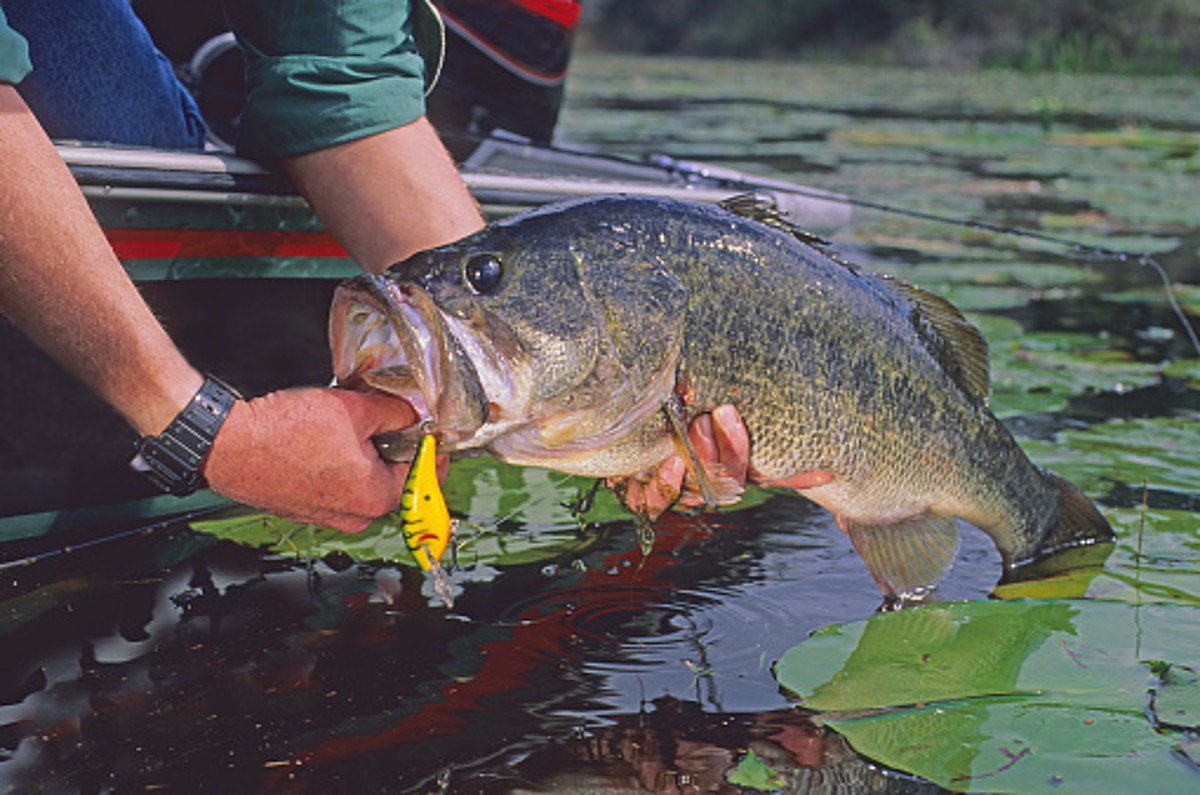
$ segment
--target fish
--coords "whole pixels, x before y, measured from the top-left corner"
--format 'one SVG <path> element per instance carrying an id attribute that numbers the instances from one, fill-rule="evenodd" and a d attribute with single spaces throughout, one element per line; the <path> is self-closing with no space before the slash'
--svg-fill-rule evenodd
<path id="1" fill-rule="evenodd" d="M 681 452 L 709 505 L 737 499 L 719 473 L 706 473 L 687 437 L 687 422 L 725 403 L 735 406 L 751 438 L 747 482 L 756 486 L 791 485 L 832 514 L 887 597 L 920 594 L 943 578 L 957 552 L 960 519 L 987 533 L 1000 553 L 1004 580 L 1020 579 L 1057 552 L 1113 542 L 1113 530 L 1093 503 L 1069 481 L 1034 464 L 988 407 L 991 391 L 987 342 L 950 302 L 901 280 L 856 267 L 752 197 L 738 197 L 720 205 L 606 194 L 557 203 L 503 219 L 457 242 L 415 254 L 379 275 L 360 275 L 337 287 L 330 312 L 330 339 L 336 383 L 348 388 L 374 389 L 405 398 L 423 418 L 418 426 L 375 439 L 384 458 L 403 461 L 427 428 L 445 451 L 485 450 L 504 462 L 623 482 Z"/>

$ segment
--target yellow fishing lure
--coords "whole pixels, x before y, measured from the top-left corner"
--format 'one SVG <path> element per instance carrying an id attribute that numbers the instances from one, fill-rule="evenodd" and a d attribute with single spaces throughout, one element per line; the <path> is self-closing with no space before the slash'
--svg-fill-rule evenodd
<path id="1" fill-rule="evenodd" d="M 447 546 L 452 532 L 452 522 L 436 475 L 436 443 L 433 435 L 424 435 L 405 483 L 401 504 L 401 515 L 406 544 L 421 568 L 428 572 L 436 566 Z"/>

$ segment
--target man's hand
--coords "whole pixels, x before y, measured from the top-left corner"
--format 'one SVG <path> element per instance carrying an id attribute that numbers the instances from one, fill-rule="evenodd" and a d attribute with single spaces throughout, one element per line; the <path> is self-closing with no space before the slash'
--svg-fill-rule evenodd
<path id="1" fill-rule="evenodd" d="M 722 504 L 736 502 L 747 478 L 749 455 L 749 435 L 734 406 L 725 404 L 706 414 L 696 417 L 689 426 L 689 438 L 718 492 L 717 496 Z M 688 469 L 682 457 L 676 454 L 654 469 L 628 478 L 613 478 L 608 481 L 627 507 L 654 519 L 675 503 L 691 507 L 702 505 L 704 501 L 693 478 L 685 478 Z"/>
<path id="2" fill-rule="evenodd" d="M 410 405 L 393 397 L 333 389 L 299 388 L 275 392 L 253 400 L 236 403 L 214 441 L 204 472 L 212 490 L 238 501 L 293 520 L 311 522 L 350 532 L 362 531 L 375 518 L 399 506 L 408 464 L 388 464 L 379 457 L 370 439 L 379 432 L 407 427 L 418 419 Z"/>

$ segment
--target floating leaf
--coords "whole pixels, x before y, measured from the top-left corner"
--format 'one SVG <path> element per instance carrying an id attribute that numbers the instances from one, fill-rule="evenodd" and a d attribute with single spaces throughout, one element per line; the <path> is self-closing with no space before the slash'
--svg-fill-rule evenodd
<path id="1" fill-rule="evenodd" d="M 506 466 L 487 456 L 453 461 L 443 488 L 451 512 L 461 518 L 454 547 L 461 564 L 517 565 L 575 552 L 596 540 L 599 534 L 594 528 L 585 532 L 584 518 L 591 524 L 629 516 L 606 490 L 597 491 L 591 503 L 577 516 L 569 506 L 591 487 L 592 479 L 568 477 L 541 469 Z M 225 516 L 192 524 L 193 529 L 232 541 L 306 559 L 318 559 L 337 552 L 358 561 L 416 565 L 403 538 L 398 513 L 381 517 L 360 533 L 351 534 L 310 524 L 296 523 L 265 513 L 234 509 Z"/>
<path id="2" fill-rule="evenodd" d="M 1119 543 L 1103 569 L 1088 586 L 1087 595 L 1093 598 L 1128 601 L 1136 604 L 1159 602 L 1200 606 L 1200 515 L 1192 511 L 1170 510 L 1150 507 L 1144 511 L 1140 508 L 1126 508 L 1109 512 L 1110 519 L 1119 532 Z"/>
<path id="3" fill-rule="evenodd" d="M 1111 342 L 1098 336 L 1072 333 L 1038 333 L 1024 335 L 1007 343 L 992 345 L 992 381 L 996 393 L 992 407 L 999 414 L 1058 411 L 1066 408 L 1071 398 L 1081 394 L 1111 392 L 1156 384 L 1159 379 L 1159 366 L 1136 361 L 1127 353 L 1113 349 Z"/>
<path id="4" fill-rule="evenodd" d="M 782 777 L 778 775 L 756 754 L 754 750 L 750 749 L 735 768 L 728 775 L 727 779 L 730 784 L 755 790 L 769 790 L 778 789 L 786 783 Z"/>
<path id="5" fill-rule="evenodd" d="M 1152 707 L 1155 720 L 1161 725 L 1195 730 L 1200 728 L 1200 673 L 1193 667 L 1160 663 L 1157 667 L 1160 681 L 1155 691 Z"/>
<path id="6" fill-rule="evenodd" d="M 1200 494 L 1200 460 L 1196 455 L 1200 439 L 1200 431 L 1194 419 L 1170 418 L 1136 418 L 1117 420 L 1090 426 L 1086 429 L 1061 431 L 1054 443 L 1022 439 L 1022 446 L 1036 462 L 1058 472 L 1088 493 L 1104 493 L 1115 482 L 1139 486 L 1147 481 L 1152 489 L 1177 491 L 1186 494 Z"/>
<path id="7" fill-rule="evenodd" d="M 1146 705 L 1152 691 L 1174 688 L 1185 712 L 1192 709 L 1195 684 L 1191 679 L 1161 680 L 1154 674 L 1166 665 L 1185 665 L 1197 656 L 1193 639 L 1200 630 L 1200 609 L 1168 605 L 1136 606 L 1118 603 L 1024 600 L 941 604 L 877 615 L 867 621 L 826 628 L 787 652 L 775 667 L 778 681 L 810 707 L 824 712 L 823 719 L 865 756 L 957 791 L 1037 791 L 1060 784 L 1074 791 L 1137 790 L 1150 780 L 1166 791 L 1186 791 L 1200 786 L 1200 774 L 1177 759 L 1178 746 L 1188 739 L 1146 719 Z"/>

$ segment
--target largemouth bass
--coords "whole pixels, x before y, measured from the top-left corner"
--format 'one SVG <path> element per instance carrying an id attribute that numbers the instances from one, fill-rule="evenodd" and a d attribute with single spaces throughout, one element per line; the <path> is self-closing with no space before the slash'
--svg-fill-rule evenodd
<path id="1" fill-rule="evenodd" d="M 728 402 L 739 410 L 750 436 L 749 480 L 754 484 L 820 483 L 801 492 L 833 513 L 886 595 L 911 594 L 940 580 L 957 550 L 959 517 L 988 533 L 999 551 L 1008 576 L 1060 550 L 1113 540 L 1112 529 L 1088 499 L 1069 482 L 1033 464 L 987 406 L 990 389 L 986 341 L 950 303 L 903 282 L 866 273 L 825 252 L 820 243 L 748 202 L 738 209 L 618 195 L 556 204 L 504 220 L 459 242 L 415 255 L 380 276 L 360 276 L 336 292 L 330 320 L 335 374 L 342 386 L 388 391 L 411 402 L 426 421 L 379 443 L 386 457 L 409 458 L 419 436 L 432 431 L 443 451 L 484 448 L 503 461 L 610 479 L 629 477 L 653 468 L 689 444 L 684 430 L 690 418 Z"/>

